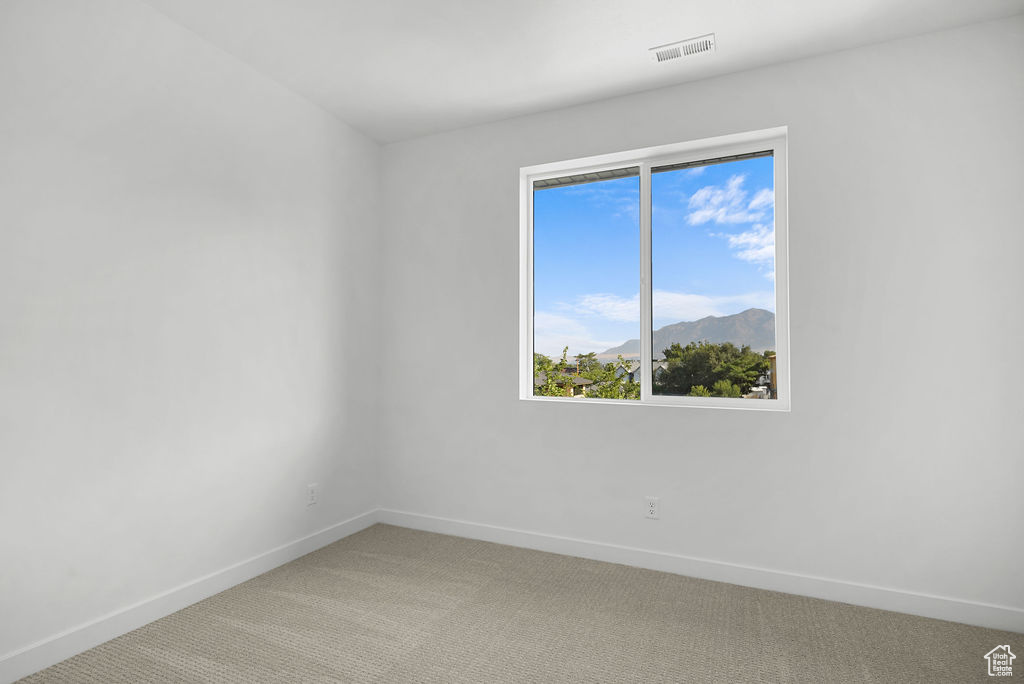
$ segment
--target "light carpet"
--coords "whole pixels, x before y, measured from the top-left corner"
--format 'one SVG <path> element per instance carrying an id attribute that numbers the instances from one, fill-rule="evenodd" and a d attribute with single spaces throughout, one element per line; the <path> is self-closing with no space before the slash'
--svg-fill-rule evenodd
<path id="1" fill-rule="evenodd" d="M 757 682 L 988 682 L 983 655 L 998 644 L 1024 647 L 1022 635 L 594 561 L 384 525 L 377 525 L 24 679 L 25 683 L 272 682 Z"/>

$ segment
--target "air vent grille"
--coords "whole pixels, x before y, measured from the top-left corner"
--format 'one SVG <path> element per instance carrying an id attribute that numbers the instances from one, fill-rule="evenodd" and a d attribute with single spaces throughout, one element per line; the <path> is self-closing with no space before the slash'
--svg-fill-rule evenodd
<path id="1" fill-rule="evenodd" d="M 655 55 L 656 57 L 656 61 L 660 62 L 681 57 L 682 53 L 680 46 L 673 47 L 656 51 Z"/>
<path id="2" fill-rule="evenodd" d="M 708 34 L 699 37 L 651 48 L 649 52 L 652 60 L 658 63 L 715 51 L 715 34 Z"/>

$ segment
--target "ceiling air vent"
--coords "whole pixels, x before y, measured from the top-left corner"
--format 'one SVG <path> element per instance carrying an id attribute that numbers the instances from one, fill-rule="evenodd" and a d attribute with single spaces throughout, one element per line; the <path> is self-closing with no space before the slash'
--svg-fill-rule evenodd
<path id="1" fill-rule="evenodd" d="M 652 61 L 659 63 L 709 52 L 713 52 L 715 48 L 715 37 L 713 33 L 698 37 L 652 48 L 649 51 Z"/>

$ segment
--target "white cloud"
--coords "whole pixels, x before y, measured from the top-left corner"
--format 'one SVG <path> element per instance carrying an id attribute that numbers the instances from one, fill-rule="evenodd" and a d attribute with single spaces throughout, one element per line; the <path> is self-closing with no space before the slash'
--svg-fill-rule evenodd
<path id="1" fill-rule="evenodd" d="M 732 249 L 737 250 L 736 256 L 745 261 L 762 265 L 771 265 L 774 259 L 775 251 L 775 237 L 774 230 L 770 225 L 762 224 L 756 224 L 750 230 L 734 235 L 721 235 L 728 239 L 729 245 Z"/>
<path id="2" fill-rule="evenodd" d="M 593 315 L 613 321 L 627 322 L 638 321 L 640 316 L 639 294 L 635 295 L 631 298 L 625 298 L 609 294 L 588 294 L 580 297 L 572 308 L 576 313 L 586 315 Z"/>
<path id="3" fill-rule="evenodd" d="M 727 296 L 713 296 L 657 290 L 653 292 L 653 313 L 656 320 L 673 322 L 698 320 L 707 316 L 719 316 L 730 315 L 751 308 L 774 310 L 774 294 L 769 291 Z M 638 322 L 640 318 L 639 294 L 629 298 L 607 294 L 593 294 L 580 297 L 572 308 L 576 314 L 595 316 L 617 322 Z"/>
<path id="4" fill-rule="evenodd" d="M 760 191 L 748 202 L 748 193 L 743 187 L 746 177 L 742 173 L 731 177 L 724 186 L 704 186 L 689 197 L 688 206 L 692 211 L 688 216 L 688 222 L 692 225 L 699 225 L 712 221 L 719 224 L 726 223 L 743 223 L 763 220 L 765 216 L 765 209 L 773 203 L 773 190 L 765 188 Z"/>
<path id="5" fill-rule="evenodd" d="M 774 310 L 774 292 L 757 292 L 728 296 L 711 296 L 654 290 L 652 309 L 655 321 L 668 321 L 673 322 L 698 320 L 707 316 L 722 316 L 734 314 L 750 308 L 759 308 Z"/>
<path id="6" fill-rule="evenodd" d="M 774 190 L 769 188 L 764 188 L 757 192 L 748 205 L 748 209 L 754 210 L 771 206 L 774 206 Z"/>
<path id="7" fill-rule="evenodd" d="M 570 357 L 578 353 L 601 352 L 607 349 L 621 344 L 623 340 L 596 340 L 584 324 L 577 320 L 566 316 L 544 312 L 537 312 L 534 317 L 534 347 L 537 352 L 553 358 L 560 358 L 563 348 L 568 345 Z"/>

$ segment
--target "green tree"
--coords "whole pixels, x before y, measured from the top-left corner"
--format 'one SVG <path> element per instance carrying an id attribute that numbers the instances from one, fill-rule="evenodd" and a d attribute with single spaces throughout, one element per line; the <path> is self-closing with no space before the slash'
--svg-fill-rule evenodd
<path id="1" fill-rule="evenodd" d="M 668 366 L 655 383 L 655 391 L 660 394 L 704 396 L 700 394 L 692 394 L 696 385 L 706 392 L 708 387 L 715 396 L 741 396 L 747 393 L 761 375 L 767 371 L 769 364 L 766 354 L 756 354 L 747 345 L 740 348 L 729 342 L 717 344 L 704 341 L 690 343 L 685 346 L 675 343 L 663 352 Z M 716 386 L 718 382 L 729 383 Z"/>
<path id="2" fill-rule="evenodd" d="M 742 396 L 742 392 L 739 386 L 726 379 L 722 379 L 715 382 L 712 388 L 712 392 L 714 396 L 721 397 L 739 398 Z"/>
<path id="3" fill-rule="evenodd" d="M 579 354 L 574 357 L 576 362 L 576 368 L 579 372 L 582 375 L 588 372 L 602 369 L 602 365 L 597 358 L 596 353 L 593 352 L 585 354 Z"/>
<path id="4" fill-rule="evenodd" d="M 587 392 L 588 396 L 600 398 L 638 400 L 640 395 L 640 384 L 623 376 L 617 376 L 615 372 L 615 364 L 606 364 L 612 368 L 602 371 L 600 380 L 591 385 Z"/>
<path id="5" fill-rule="evenodd" d="M 548 356 L 534 353 L 534 377 L 539 378 L 543 374 L 542 384 L 534 386 L 534 396 L 572 396 L 573 386 L 571 381 L 566 381 L 570 376 L 565 372 L 569 365 L 567 358 L 568 346 L 563 348 L 561 359 L 557 362 L 553 362 Z"/>
<path id="6" fill-rule="evenodd" d="M 628 378 L 628 373 L 623 371 L 630 368 L 630 364 L 619 354 L 617 362 L 599 365 L 583 375 L 595 381 L 587 395 L 601 398 L 638 400 L 640 396 L 640 384 Z"/>
<path id="7" fill-rule="evenodd" d="M 534 375 L 552 369 L 554 365 L 551 359 L 543 354 L 535 353 L 534 356 Z"/>
<path id="8" fill-rule="evenodd" d="M 628 364 L 620 354 L 617 363 L 600 363 L 595 353 L 581 354 L 575 356 L 573 361 L 568 361 L 566 346 L 559 361 L 553 361 L 545 355 L 534 354 L 534 377 L 543 379 L 541 384 L 534 387 L 534 396 L 573 396 L 575 377 L 587 378 L 593 382 L 586 387 L 586 396 L 597 398 L 638 400 L 640 396 L 640 383 L 628 379 L 627 374 L 617 372 L 620 367 L 629 368 Z"/>
<path id="9" fill-rule="evenodd" d="M 702 385 L 693 385 L 690 389 L 688 396 L 693 396 L 708 397 L 712 396 L 711 392 L 707 388 Z"/>

